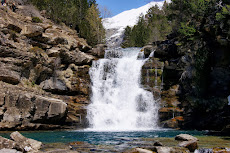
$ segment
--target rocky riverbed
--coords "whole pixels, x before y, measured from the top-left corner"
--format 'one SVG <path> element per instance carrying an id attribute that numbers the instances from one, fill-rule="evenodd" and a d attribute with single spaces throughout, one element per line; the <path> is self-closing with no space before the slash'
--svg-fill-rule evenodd
<path id="1" fill-rule="evenodd" d="M 42 143 L 38 141 L 31 139 L 26 138 L 18 132 L 14 132 L 10 134 L 11 139 L 7 139 L 2 137 L 0 137 L 1 146 L 0 144 L 0 153 L 6 153 L 3 151 L 18 152 L 30 152 L 63 153 L 75 153 L 80 152 L 78 153 L 89 152 L 110 152 L 141 153 L 150 153 L 154 152 L 159 153 L 180 153 L 178 152 L 185 153 L 194 152 L 196 149 L 196 152 L 200 151 L 201 152 L 207 150 L 211 151 L 215 153 L 224 152 L 229 152 L 230 141 L 228 137 L 224 137 L 204 136 L 194 137 L 190 135 L 186 134 L 180 134 L 173 138 L 120 138 L 120 143 L 115 145 L 116 144 L 97 144 L 97 145 L 82 141 L 71 142 L 67 143 Z"/>

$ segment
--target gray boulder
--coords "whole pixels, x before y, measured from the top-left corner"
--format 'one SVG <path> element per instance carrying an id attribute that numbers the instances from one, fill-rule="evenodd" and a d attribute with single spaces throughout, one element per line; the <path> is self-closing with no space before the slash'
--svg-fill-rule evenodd
<path id="1" fill-rule="evenodd" d="M 189 140 L 195 141 L 199 141 L 196 137 L 186 134 L 179 134 L 181 135 L 177 135 L 175 138 L 175 140 L 182 141 L 191 141 Z"/>
<path id="2" fill-rule="evenodd" d="M 69 64 L 73 64 L 82 66 L 83 65 L 91 65 L 91 64 L 94 59 L 94 57 L 83 52 L 82 52 L 78 49 L 71 51 L 65 49 L 61 49 L 60 51 L 60 55 L 62 62 L 62 63 Z"/>
<path id="3" fill-rule="evenodd" d="M 62 80 L 56 78 L 54 79 L 53 77 L 48 80 L 43 81 L 40 85 L 43 90 L 50 92 L 67 92 L 67 88 L 65 84 Z"/>

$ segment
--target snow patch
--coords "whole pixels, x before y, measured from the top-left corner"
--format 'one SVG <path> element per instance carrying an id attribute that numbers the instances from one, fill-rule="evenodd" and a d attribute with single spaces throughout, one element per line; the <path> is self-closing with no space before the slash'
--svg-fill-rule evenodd
<path id="1" fill-rule="evenodd" d="M 151 2 L 143 6 L 138 8 L 125 11 L 113 17 L 103 19 L 103 25 L 108 33 L 106 35 L 107 45 L 111 47 L 110 43 L 111 44 L 113 45 L 117 43 L 113 42 L 107 42 L 110 41 L 116 41 L 120 43 L 122 41 L 118 41 L 118 39 L 122 39 L 122 37 L 124 30 L 127 26 L 133 27 L 138 21 L 138 19 L 141 14 L 146 15 L 150 7 L 157 5 L 161 9 L 165 1 L 163 0 L 164 1 L 155 2 Z M 166 0 L 166 2 L 171 2 L 171 0 Z M 114 33 L 110 31 L 113 30 L 114 32 Z M 116 44 L 119 45 L 121 44 Z"/>

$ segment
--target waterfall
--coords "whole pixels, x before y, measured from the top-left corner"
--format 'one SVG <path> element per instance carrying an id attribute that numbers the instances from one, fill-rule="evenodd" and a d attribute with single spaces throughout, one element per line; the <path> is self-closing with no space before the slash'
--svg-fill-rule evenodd
<path id="1" fill-rule="evenodd" d="M 101 131 L 132 131 L 153 130 L 157 128 L 158 112 L 158 107 L 152 93 L 141 88 L 141 71 L 142 67 L 146 60 L 138 58 L 139 49 L 135 48 L 130 48 L 128 49 L 122 49 L 111 51 L 111 50 L 106 52 L 105 58 L 94 62 L 90 70 L 90 74 L 92 86 L 91 104 L 87 107 L 87 116 L 90 126 L 90 130 Z"/>

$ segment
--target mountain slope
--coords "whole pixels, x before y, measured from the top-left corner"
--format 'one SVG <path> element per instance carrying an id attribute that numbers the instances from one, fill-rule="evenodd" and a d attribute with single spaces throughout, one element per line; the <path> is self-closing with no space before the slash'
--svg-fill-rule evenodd
<path id="1" fill-rule="evenodd" d="M 125 11 L 111 18 L 109 18 L 103 19 L 103 24 L 106 30 L 106 39 L 108 47 L 119 47 L 122 41 L 122 37 L 124 30 L 126 26 L 133 26 L 137 23 L 138 19 L 138 18 L 141 14 L 145 15 L 150 7 L 157 5 L 161 8 L 163 5 L 165 1 L 163 0 L 162 1 L 156 2 L 151 2 L 143 6 L 138 8 Z M 165 0 L 168 2 L 170 2 L 170 0 Z"/>

